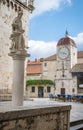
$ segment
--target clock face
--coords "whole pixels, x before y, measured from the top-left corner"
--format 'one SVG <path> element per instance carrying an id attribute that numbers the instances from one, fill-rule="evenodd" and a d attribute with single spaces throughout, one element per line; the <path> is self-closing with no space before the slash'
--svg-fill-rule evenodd
<path id="1" fill-rule="evenodd" d="M 58 52 L 58 56 L 59 58 L 64 60 L 65 59 L 69 56 L 69 49 L 67 47 L 63 47 L 59 49 Z"/>

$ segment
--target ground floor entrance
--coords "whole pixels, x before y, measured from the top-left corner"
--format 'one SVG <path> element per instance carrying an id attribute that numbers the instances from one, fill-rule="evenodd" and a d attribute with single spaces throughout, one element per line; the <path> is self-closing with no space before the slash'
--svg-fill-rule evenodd
<path id="1" fill-rule="evenodd" d="M 38 88 L 38 97 L 44 97 L 44 87 L 40 86 Z"/>
<path id="2" fill-rule="evenodd" d="M 65 94 L 65 88 L 61 88 L 61 94 Z"/>

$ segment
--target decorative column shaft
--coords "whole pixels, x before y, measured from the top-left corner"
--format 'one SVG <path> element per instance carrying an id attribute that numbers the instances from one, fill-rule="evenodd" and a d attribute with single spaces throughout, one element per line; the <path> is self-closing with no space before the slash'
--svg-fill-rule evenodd
<path id="1" fill-rule="evenodd" d="M 13 81 L 12 96 L 12 105 L 17 106 L 22 106 L 23 105 L 23 101 L 24 89 L 24 62 L 27 55 L 22 56 L 24 55 L 15 55 L 13 58 Z"/>

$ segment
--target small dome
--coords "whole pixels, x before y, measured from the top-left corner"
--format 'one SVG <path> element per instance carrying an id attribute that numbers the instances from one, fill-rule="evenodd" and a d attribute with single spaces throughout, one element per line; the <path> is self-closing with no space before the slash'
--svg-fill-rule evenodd
<path id="1" fill-rule="evenodd" d="M 68 32 L 66 30 L 66 34 L 65 37 L 62 38 L 58 41 L 57 46 L 64 45 L 71 45 L 75 47 L 77 47 L 75 41 L 72 39 L 68 37 Z"/>

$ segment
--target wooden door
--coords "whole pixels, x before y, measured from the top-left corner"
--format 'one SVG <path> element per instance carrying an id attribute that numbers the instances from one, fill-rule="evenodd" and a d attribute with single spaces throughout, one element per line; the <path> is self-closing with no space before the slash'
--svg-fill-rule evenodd
<path id="1" fill-rule="evenodd" d="M 65 94 L 65 88 L 61 88 L 61 94 Z"/>

